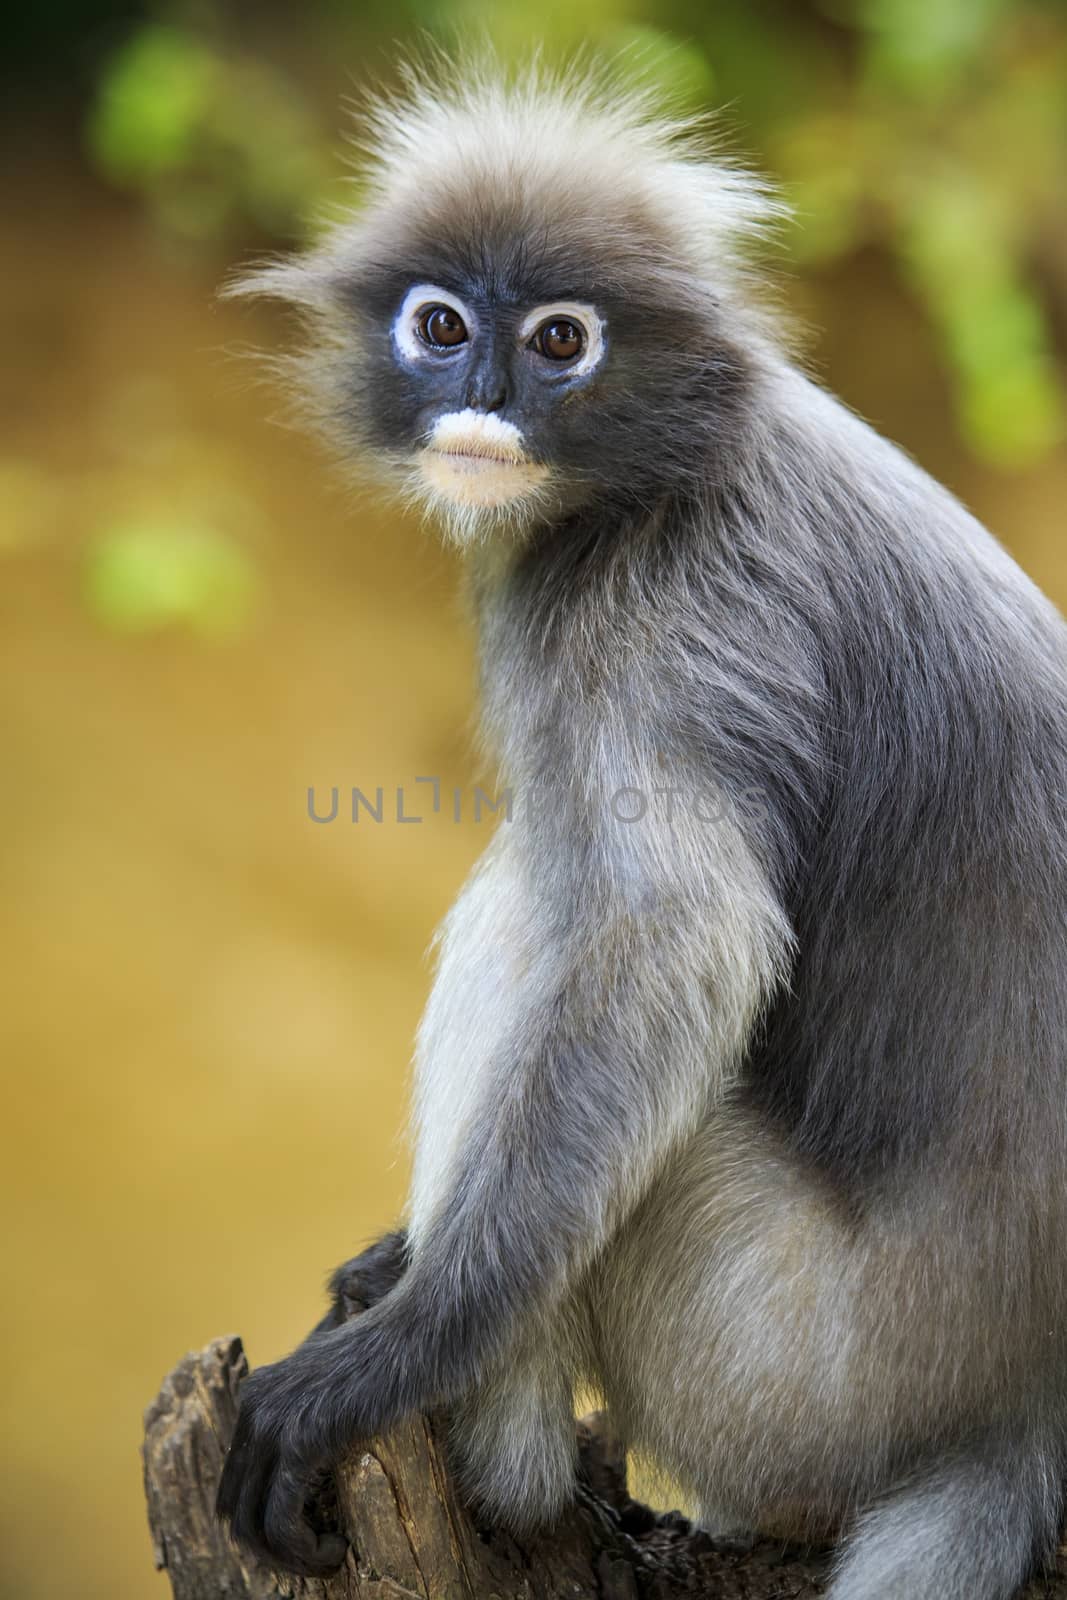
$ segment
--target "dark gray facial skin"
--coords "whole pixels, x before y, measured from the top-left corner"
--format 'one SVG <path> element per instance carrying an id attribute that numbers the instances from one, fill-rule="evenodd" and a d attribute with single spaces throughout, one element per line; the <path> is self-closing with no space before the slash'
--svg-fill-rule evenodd
<path id="1" fill-rule="evenodd" d="M 584 287 L 596 289 L 605 311 L 620 323 L 620 346 L 605 383 L 602 365 L 583 371 L 581 350 L 571 359 L 553 360 L 519 332 L 530 308 L 548 303 L 538 295 L 546 279 L 520 260 L 508 273 L 480 271 L 467 254 L 413 244 L 403 257 L 423 263 L 426 283 L 436 285 L 473 313 L 466 338 L 452 347 L 428 345 L 421 361 L 399 360 L 394 340 L 381 340 L 381 331 L 390 327 L 411 284 L 408 267 L 399 275 L 387 266 L 362 276 L 352 292 L 354 315 L 362 320 L 374 356 L 371 369 L 382 388 L 374 419 L 384 446 L 414 446 L 440 413 L 468 409 L 500 413 L 521 430 L 530 454 L 541 460 L 569 461 L 576 472 L 588 463 L 581 450 L 583 432 L 588 435 L 598 400 L 608 396 L 648 335 L 640 316 L 588 275 Z M 556 303 L 567 300 L 593 304 L 587 292 L 550 296 Z M 584 391 L 602 381 L 592 399 Z"/>
<path id="2" fill-rule="evenodd" d="M 379 173 L 369 209 L 313 253 L 252 280 L 308 312 L 313 339 L 298 368 L 323 422 L 410 492 L 438 417 L 472 408 L 515 427 L 549 480 L 527 503 L 460 513 L 425 495 L 468 551 L 488 744 L 513 789 L 562 796 L 501 827 L 449 917 L 416 1055 L 416 1149 L 407 1227 L 337 1276 L 335 1309 L 296 1353 L 248 1378 L 218 1502 L 237 1539 L 279 1565 L 321 1574 L 343 1559 L 344 1540 L 315 1533 L 303 1514 L 309 1485 L 347 1449 L 415 1410 L 447 1404 L 456 1469 L 485 1514 L 521 1531 L 555 1516 L 573 1492 L 575 1387 L 598 1390 L 623 1437 L 682 1484 L 708 1526 L 809 1538 L 846 1533 L 830 1600 L 1005 1600 L 1054 1546 L 1067 1454 L 1067 769 L 1067 629 L 1007 555 L 949 494 L 796 369 L 753 310 L 732 237 L 759 216 L 759 199 L 736 175 L 686 156 L 623 103 L 534 83 L 509 91 L 490 81 L 382 114 Z M 591 304 L 604 323 L 604 359 L 581 380 L 541 368 L 514 333 L 532 307 L 563 301 Z M 392 331 L 405 295 L 424 282 L 449 290 L 471 309 L 479 337 L 438 364 L 405 360 Z M 621 792 L 645 798 L 643 821 L 625 825 L 610 802 Z M 371 1308 L 342 1324 L 346 1295 Z"/>
<path id="3" fill-rule="evenodd" d="M 371 451 L 408 452 L 417 448 L 440 413 L 472 407 L 494 412 L 518 426 L 531 459 L 551 465 L 567 503 L 599 497 L 650 502 L 691 468 L 694 444 L 705 468 L 717 458 L 721 437 L 738 422 L 746 376 L 746 357 L 722 332 L 711 296 L 680 280 L 673 295 L 650 294 L 649 267 L 663 250 L 647 222 L 636 221 L 630 251 L 606 270 L 602 251 L 577 223 L 564 230 L 547 215 L 527 219 L 522 233 L 518 216 L 500 216 L 475 237 L 447 206 L 406 222 L 385 256 L 374 253 L 344 271 L 336 290 L 361 352 L 346 374 L 339 374 L 341 416 Z M 416 283 L 438 284 L 472 309 L 477 319 L 477 335 L 450 354 L 414 365 L 399 360 L 391 330 L 406 292 Z M 605 357 L 591 372 L 579 375 L 532 352 L 516 331 L 532 307 L 576 301 L 595 307 L 604 325 Z M 683 441 L 670 424 L 680 407 L 690 419 Z"/>

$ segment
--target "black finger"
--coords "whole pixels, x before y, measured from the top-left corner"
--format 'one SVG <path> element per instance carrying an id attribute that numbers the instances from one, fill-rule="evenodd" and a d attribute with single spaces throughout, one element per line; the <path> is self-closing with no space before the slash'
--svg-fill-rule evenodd
<path id="1" fill-rule="evenodd" d="M 306 1508 L 315 1482 L 322 1474 L 282 1458 L 277 1464 L 268 1491 L 263 1513 L 263 1535 L 273 1560 L 285 1568 L 306 1576 L 324 1576 L 336 1570 L 346 1558 L 347 1542 L 339 1533 L 317 1531 L 308 1520 Z"/>
<path id="2" fill-rule="evenodd" d="M 224 1461 L 216 1498 L 216 1512 L 219 1517 L 232 1522 L 239 1502 L 242 1483 L 252 1455 L 252 1442 L 239 1416 L 234 1435 Z"/>
<path id="3" fill-rule="evenodd" d="M 241 1450 L 235 1469 L 240 1476 L 234 1507 L 231 1517 L 231 1530 L 235 1540 L 269 1558 L 271 1553 L 264 1532 L 264 1513 L 278 1457 L 277 1446 L 273 1439 L 259 1438 Z"/>

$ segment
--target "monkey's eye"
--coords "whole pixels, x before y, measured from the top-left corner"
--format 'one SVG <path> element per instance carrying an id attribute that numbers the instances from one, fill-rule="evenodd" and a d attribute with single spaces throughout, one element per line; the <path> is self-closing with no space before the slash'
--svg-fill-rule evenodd
<path id="1" fill-rule="evenodd" d="M 548 359 L 557 362 L 573 361 L 583 351 L 586 341 L 585 331 L 579 323 L 565 318 L 553 318 L 543 323 L 535 332 L 529 346 Z"/>
<path id="2" fill-rule="evenodd" d="M 604 357 L 606 321 L 594 306 L 585 302 L 560 300 L 534 306 L 520 324 L 517 333 L 522 347 L 556 370 L 539 364 L 533 369 L 547 383 L 581 378 L 592 372 Z"/>
<path id="3" fill-rule="evenodd" d="M 430 347 L 436 349 L 446 349 L 458 346 L 466 342 L 469 336 L 465 322 L 458 312 L 450 306 L 440 304 L 424 307 L 416 319 L 416 328 L 419 338 Z"/>

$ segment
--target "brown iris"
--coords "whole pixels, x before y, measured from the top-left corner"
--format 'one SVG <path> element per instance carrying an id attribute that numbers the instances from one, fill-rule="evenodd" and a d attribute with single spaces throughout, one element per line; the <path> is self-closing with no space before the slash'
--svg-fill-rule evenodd
<path id="1" fill-rule="evenodd" d="M 534 348 L 547 358 L 559 362 L 570 361 L 580 354 L 584 345 L 584 333 L 580 325 L 567 319 L 560 318 L 549 320 L 538 329 L 531 342 Z"/>
<path id="2" fill-rule="evenodd" d="M 424 308 L 418 316 L 417 329 L 419 336 L 426 344 L 436 348 L 450 348 L 460 345 L 468 339 L 468 333 L 465 323 L 457 311 L 447 305 L 435 305 Z"/>

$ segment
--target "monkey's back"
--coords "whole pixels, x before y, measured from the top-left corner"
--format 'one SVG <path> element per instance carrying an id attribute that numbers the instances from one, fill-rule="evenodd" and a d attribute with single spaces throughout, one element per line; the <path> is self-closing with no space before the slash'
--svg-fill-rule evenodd
<path id="1" fill-rule="evenodd" d="M 700 611 L 678 635 L 693 672 L 676 674 L 675 725 L 727 788 L 758 838 L 795 930 L 794 966 L 752 1040 L 734 1096 L 680 1152 L 597 1272 L 590 1300 L 608 1393 L 634 1439 L 745 1525 L 779 1526 L 802 1504 L 800 1530 L 817 1531 L 893 1476 L 961 1437 L 1063 1436 L 1067 1356 L 1060 1311 L 1067 1231 L 1067 631 L 1054 609 L 954 499 L 829 398 L 787 374 L 788 405 L 769 417 L 742 476 L 712 497 L 705 550 L 680 585 Z"/>
<path id="2" fill-rule="evenodd" d="M 820 768 L 795 810 L 785 895 L 797 942 L 791 988 L 778 997 L 750 1061 L 750 1086 L 800 1151 L 852 1185 L 876 1182 L 902 1163 L 1009 1171 L 1018 1163 L 1067 1185 L 1067 629 L 1007 555 L 946 492 L 829 398 L 810 390 L 809 433 L 792 446 L 807 464 L 782 491 L 784 518 L 761 529 L 769 565 L 775 543 L 795 538 L 815 575 L 799 619 L 819 674 L 820 700 L 811 734 L 823 752 Z"/>

